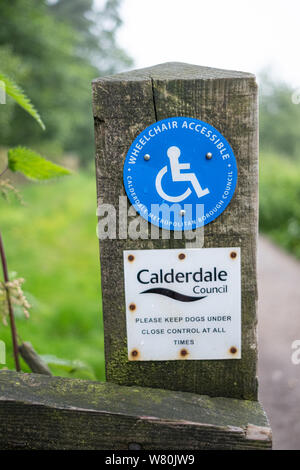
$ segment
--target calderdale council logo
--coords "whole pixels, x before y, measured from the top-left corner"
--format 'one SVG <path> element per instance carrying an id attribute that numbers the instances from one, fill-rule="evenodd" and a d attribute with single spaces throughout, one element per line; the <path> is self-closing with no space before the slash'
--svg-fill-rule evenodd
<path id="1" fill-rule="evenodd" d="M 137 272 L 137 282 L 145 286 L 149 284 L 149 288 L 140 292 L 140 294 L 155 294 L 167 297 L 180 302 L 193 302 L 204 299 L 210 294 L 221 294 L 227 292 L 227 284 L 222 284 L 228 281 L 228 272 L 224 270 L 220 270 L 215 267 L 210 270 L 204 270 L 202 267 L 193 272 L 183 272 L 177 271 L 173 268 L 167 271 L 160 269 L 156 272 L 152 272 L 148 269 L 142 269 Z M 180 284 L 184 283 L 190 286 L 193 294 L 197 294 L 199 295 L 188 295 L 180 292 Z M 167 284 L 172 284 L 172 287 L 176 286 L 176 290 L 163 286 Z M 211 286 L 211 283 L 220 283 L 221 281 L 222 285 L 215 285 Z M 152 286 L 159 283 L 159 286 Z M 177 291 L 177 284 L 179 288 Z M 199 294 L 206 294 L 200 296 Z M 209 288 L 207 285 L 209 283 Z"/>
<path id="2" fill-rule="evenodd" d="M 199 296 L 201 297 L 191 296 L 185 295 L 170 289 L 158 287 L 156 288 L 151 288 L 141 292 L 141 294 L 150 294 L 152 293 L 162 295 L 171 298 L 171 299 L 183 302 L 193 302 L 204 298 L 207 296 Z"/>

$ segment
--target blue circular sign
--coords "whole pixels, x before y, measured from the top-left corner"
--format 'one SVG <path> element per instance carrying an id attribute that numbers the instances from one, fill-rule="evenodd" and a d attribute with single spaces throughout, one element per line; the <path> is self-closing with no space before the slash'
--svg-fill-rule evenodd
<path id="1" fill-rule="evenodd" d="M 230 202 L 235 190 L 237 179 L 237 166 L 235 157 L 229 144 L 222 134 L 211 125 L 196 119 L 185 117 L 172 117 L 154 123 L 139 134 L 132 144 L 126 156 L 123 173 L 125 190 L 130 201 L 141 216 L 153 224 L 167 230 L 190 230 L 206 225 L 218 217 L 226 208 Z"/>

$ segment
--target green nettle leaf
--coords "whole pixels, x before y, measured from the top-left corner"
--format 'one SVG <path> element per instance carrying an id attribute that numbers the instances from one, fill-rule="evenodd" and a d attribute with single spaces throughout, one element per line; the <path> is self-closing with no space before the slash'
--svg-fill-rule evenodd
<path id="1" fill-rule="evenodd" d="M 12 97 L 17 103 L 20 106 L 34 118 L 45 131 L 45 126 L 38 112 L 33 105 L 22 89 L 11 79 L 4 74 L 0 73 L 0 81 L 4 86 L 6 94 Z"/>
<path id="2" fill-rule="evenodd" d="M 11 171 L 16 172 L 20 172 L 28 178 L 34 180 L 46 180 L 62 176 L 69 175 L 70 171 L 62 167 L 47 160 L 35 152 L 30 149 L 23 147 L 18 146 L 18 147 L 13 148 L 8 151 L 8 167 Z"/>

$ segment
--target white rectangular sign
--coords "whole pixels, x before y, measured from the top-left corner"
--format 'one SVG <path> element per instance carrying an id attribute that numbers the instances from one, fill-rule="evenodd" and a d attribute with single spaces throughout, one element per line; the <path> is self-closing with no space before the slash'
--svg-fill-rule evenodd
<path id="1" fill-rule="evenodd" d="M 124 263 L 128 356 L 129 360 L 149 361 L 172 360 L 183 360 L 241 359 L 241 303 L 240 248 L 225 248 L 138 250 L 124 251 Z"/>

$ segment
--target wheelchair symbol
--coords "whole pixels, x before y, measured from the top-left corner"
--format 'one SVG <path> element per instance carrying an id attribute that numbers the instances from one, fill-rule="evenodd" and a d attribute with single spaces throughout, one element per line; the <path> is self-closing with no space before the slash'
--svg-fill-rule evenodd
<path id="1" fill-rule="evenodd" d="M 187 181 L 191 183 L 199 199 L 200 198 L 210 193 L 208 188 L 202 189 L 202 188 L 195 174 L 193 173 L 181 173 L 181 170 L 186 170 L 190 169 L 190 163 L 179 163 L 179 159 L 181 152 L 179 148 L 175 146 L 170 146 L 167 151 L 167 155 L 170 161 L 170 165 L 172 177 L 173 182 L 178 182 Z M 189 188 L 182 194 L 178 196 L 170 196 L 163 191 L 162 186 L 162 180 L 163 176 L 167 173 L 168 169 L 166 164 L 159 172 L 156 177 L 155 183 L 156 189 L 159 195 L 164 199 L 170 202 L 180 202 L 186 199 L 192 192 L 190 188 Z"/>

